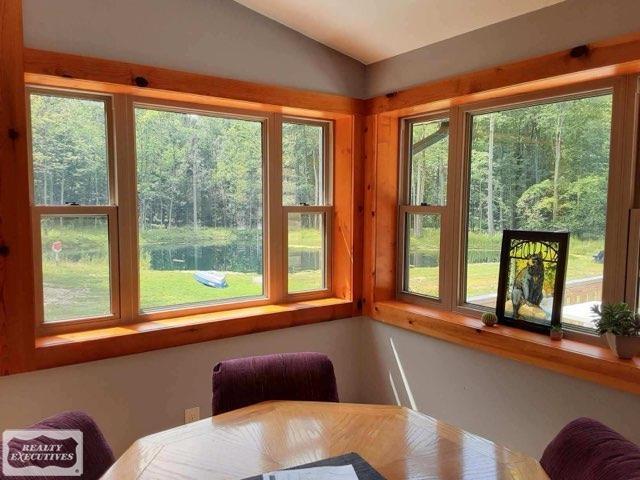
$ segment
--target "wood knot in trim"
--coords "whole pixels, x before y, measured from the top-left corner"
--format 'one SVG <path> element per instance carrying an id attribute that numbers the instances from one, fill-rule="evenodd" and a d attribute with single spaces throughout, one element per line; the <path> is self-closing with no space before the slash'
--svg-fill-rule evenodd
<path id="1" fill-rule="evenodd" d="M 136 76 L 134 79 L 134 82 L 136 86 L 141 87 L 147 87 L 149 84 L 148 80 L 144 77 L 140 76 Z"/>
<path id="2" fill-rule="evenodd" d="M 569 53 L 570 57 L 575 58 L 580 58 L 585 56 L 588 55 L 589 51 L 589 47 L 586 45 L 581 45 L 575 47 L 571 49 Z"/>

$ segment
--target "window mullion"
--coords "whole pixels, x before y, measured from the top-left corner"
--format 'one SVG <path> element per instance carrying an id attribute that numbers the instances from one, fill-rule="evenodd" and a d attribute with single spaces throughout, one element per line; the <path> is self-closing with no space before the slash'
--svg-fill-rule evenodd
<path id="1" fill-rule="evenodd" d="M 139 308 L 138 242 L 137 205 L 136 190 L 135 141 L 133 115 L 133 108 L 131 97 L 124 95 L 115 95 L 114 100 L 114 126 L 115 138 L 114 159 L 115 187 L 113 199 L 118 209 L 119 279 L 121 319 L 125 322 L 132 322 L 137 320 Z"/>
<path id="2" fill-rule="evenodd" d="M 282 205 L 282 114 L 274 113 L 269 116 L 267 130 L 267 180 L 266 185 L 267 193 L 268 244 L 267 253 L 268 275 L 267 288 L 268 296 L 271 303 L 279 303 L 284 301 L 286 294 L 285 288 L 286 282 L 286 224 L 284 211 Z"/>

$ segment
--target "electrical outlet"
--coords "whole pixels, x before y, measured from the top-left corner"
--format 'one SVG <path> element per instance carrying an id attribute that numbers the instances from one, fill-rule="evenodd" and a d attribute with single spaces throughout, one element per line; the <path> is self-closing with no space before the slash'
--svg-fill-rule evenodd
<path id="1" fill-rule="evenodd" d="M 200 407 L 198 406 L 194 406 L 196 407 L 189 408 L 185 410 L 184 414 L 184 418 L 185 424 L 194 422 L 199 420 L 200 418 Z"/>

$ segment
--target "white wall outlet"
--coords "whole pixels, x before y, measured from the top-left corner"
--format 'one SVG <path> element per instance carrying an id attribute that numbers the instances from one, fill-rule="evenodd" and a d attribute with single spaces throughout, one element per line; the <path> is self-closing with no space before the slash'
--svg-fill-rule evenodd
<path id="1" fill-rule="evenodd" d="M 200 407 L 198 406 L 194 406 L 196 407 L 189 408 L 185 410 L 184 414 L 184 418 L 185 424 L 194 422 L 199 420 L 200 418 Z"/>

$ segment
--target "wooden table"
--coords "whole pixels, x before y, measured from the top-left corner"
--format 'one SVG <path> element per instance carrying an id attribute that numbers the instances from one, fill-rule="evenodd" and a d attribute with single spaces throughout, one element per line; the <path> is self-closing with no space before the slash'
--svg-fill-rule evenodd
<path id="1" fill-rule="evenodd" d="M 279 401 L 263 403 L 203 420 L 145 437 L 135 442 L 105 475 L 104 479 L 240 479 L 267 471 L 298 465 L 349 452 L 357 452 L 388 479 L 466 479 L 473 480 L 496 479 L 548 479 L 536 460 L 414 411 L 398 406 Z"/>

